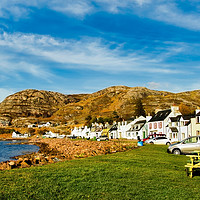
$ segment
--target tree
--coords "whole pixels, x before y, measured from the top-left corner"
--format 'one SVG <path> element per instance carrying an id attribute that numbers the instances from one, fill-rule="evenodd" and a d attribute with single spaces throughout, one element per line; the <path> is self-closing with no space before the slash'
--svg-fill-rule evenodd
<path id="1" fill-rule="evenodd" d="M 141 99 L 137 99 L 136 101 L 135 116 L 144 116 L 145 118 L 146 114 L 142 103 L 142 100 Z"/>
<path id="2" fill-rule="evenodd" d="M 91 121 L 91 123 L 93 123 L 97 122 L 97 118 L 95 117 L 93 117 Z"/>
<path id="3" fill-rule="evenodd" d="M 113 119 L 109 117 L 105 117 L 107 118 L 104 118 L 104 122 L 108 122 L 111 126 L 113 123 Z"/>
<path id="4" fill-rule="evenodd" d="M 97 122 L 100 123 L 104 124 L 104 119 L 101 117 L 99 117 Z"/>
<path id="5" fill-rule="evenodd" d="M 86 121 L 85 125 L 88 127 L 91 127 L 92 125 L 92 118 L 89 114 L 85 119 Z"/>
<path id="6" fill-rule="evenodd" d="M 194 113 L 194 109 L 192 107 L 192 109 L 188 106 L 183 103 L 182 102 L 179 106 L 179 109 L 182 115 L 190 115 Z"/>
<path id="7" fill-rule="evenodd" d="M 92 117 L 89 115 L 84 119 L 89 122 L 90 121 L 92 120 Z"/>
<path id="8" fill-rule="evenodd" d="M 119 116 L 117 112 L 115 111 L 114 110 L 112 114 L 113 116 L 114 121 L 115 120 L 119 119 Z"/>

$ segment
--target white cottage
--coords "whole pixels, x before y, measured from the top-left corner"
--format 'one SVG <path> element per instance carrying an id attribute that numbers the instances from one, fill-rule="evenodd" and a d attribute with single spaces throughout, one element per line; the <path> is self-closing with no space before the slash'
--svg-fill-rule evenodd
<path id="1" fill-rule="evenodd" d="M 176 117 L 181 115 L 180 111 L 178 106 L 171 106 L 171 109 L 163 110 L 159 111 L 149 120 L 148 125 L 148 131 L 149 135 L 152 134 L 166 134 L 167 137 L 173 141 L 178 141 L 178 134 L 174 134 L 175 135 L 169 134 L 171 133 L 170 130 L 174 132 L 175 133 L 175 130 L 171 130 L 169 127 L 169 118 L 171 118 Z"/>

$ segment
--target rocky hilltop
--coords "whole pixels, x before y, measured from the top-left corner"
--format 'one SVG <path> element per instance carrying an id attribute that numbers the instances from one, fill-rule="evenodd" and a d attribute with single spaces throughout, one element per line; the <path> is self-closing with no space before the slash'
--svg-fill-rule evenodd
<path id="1" fill-rule="evenodd" d="M 85 94 L 67 95 L 55 92 L 31 89 L 22 91 L 9 96 L 0 104 L 0 119 L 5 119 L 17 123 L 16 120 L 22 119 L 28 121 L 31 119 L 43 118 L 58 121 L 64 121 L 72 123 L 84 123 L 87 116 L 89 115 L 93 117 L 110 117 L 114 110 L 122 118 L 126 119 L 135 115 L 136 101 L 140 98 L 147 114 L 152 114 L 157 109 L 165 109 L 174 104 L 179 105 L 182 103 L 193 109 L 200 105 L 200 90 L 191 91 L 179 93 L 174 93 L 162 91 L 151 90 L 144 87 L 113 86 L 91 94 Z"/>
<path id="2" fill-rule="evenodd" d="M 84 95 L 67 95 L 56 92 L 40 90 L 31 89 L 27 89 L 16 93 L 7 97 L 0 105 L 0 119 L 9 120 L 13 120 L 19 118 L 36 118 L 40 117 L 45 118 L 51 117 L 60 107 L 64 106 L 69 103 L 76 102 L 80 101 Z"/>

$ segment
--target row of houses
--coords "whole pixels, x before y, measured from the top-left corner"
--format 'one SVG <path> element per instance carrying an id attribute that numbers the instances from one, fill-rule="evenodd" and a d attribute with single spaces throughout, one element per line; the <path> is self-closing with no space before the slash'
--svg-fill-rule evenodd
<path id="1" fill-rule="evenodd" d="M 27 138 L 31 136 L 29 133 L 27 133 L 23 134 L 17 131 L 13 131 L 12 136 L 12 138 Z"/>
<path id="2" fill-rule="evenodd" d="M 106 131 L 103 129 L 99 131 L 95 131 L 93 124 L 92 128 L 84 127 L 76 128 L 72 130 L 71 134 L 78 137 L 92 138 L 97 137 L 101 135 L 107 135 L 111 139 L 123 138 L 130 139 L 138 139 L 138 138 L 142 139 L 151 134 L 164 134 L 173 142 L 182 140 L 190 136 L 200 135 L 200 111 L 198 108 L 193 115 L 183 116 L 180 112 L 178 106 L 171 106 L 171 109 L 161 110 L 157 111 L 154 116 L 149 116 L 145 117 L 141 116 L 135 119 L 130 122 L 125 121 L 117 123 L 110 127 L 106 127 Z"/>

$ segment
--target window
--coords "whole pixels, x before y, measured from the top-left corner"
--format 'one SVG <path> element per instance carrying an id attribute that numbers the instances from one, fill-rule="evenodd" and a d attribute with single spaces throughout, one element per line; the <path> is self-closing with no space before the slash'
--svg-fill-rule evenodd
<path id="1" fill-rule="evenodd" d="M 162 122 L 159 122 L 159 126 L 158 124 L 160 130 L 162 127 Z"/>
<path id="2" fill-rule="evenodd" d="M 149 129 L 152 129 L 152 123 L 149 124 Z"/>
<path id="3" fill-rule="evenodd" d="M 157 123 L 154 123 L 154 129 L 157 129 Z"/>
<path id="4" fill-rule="evenodd" d="M 197 137 L 199 134 L 200 136 L 200 131 L 198 129 L 196 132 Z"/>
<path id="5" fill-rule="evenodd" d="M 185 143 L 197 143 L 198 139 L 198 137 L 192 137 L 187 139 L 186 138 Z"/>
<path id="6" fill-rule="evenodd" d="M 196 118 L 196 123 L 200 123 L 200 117 L 198 115 Z"/>

